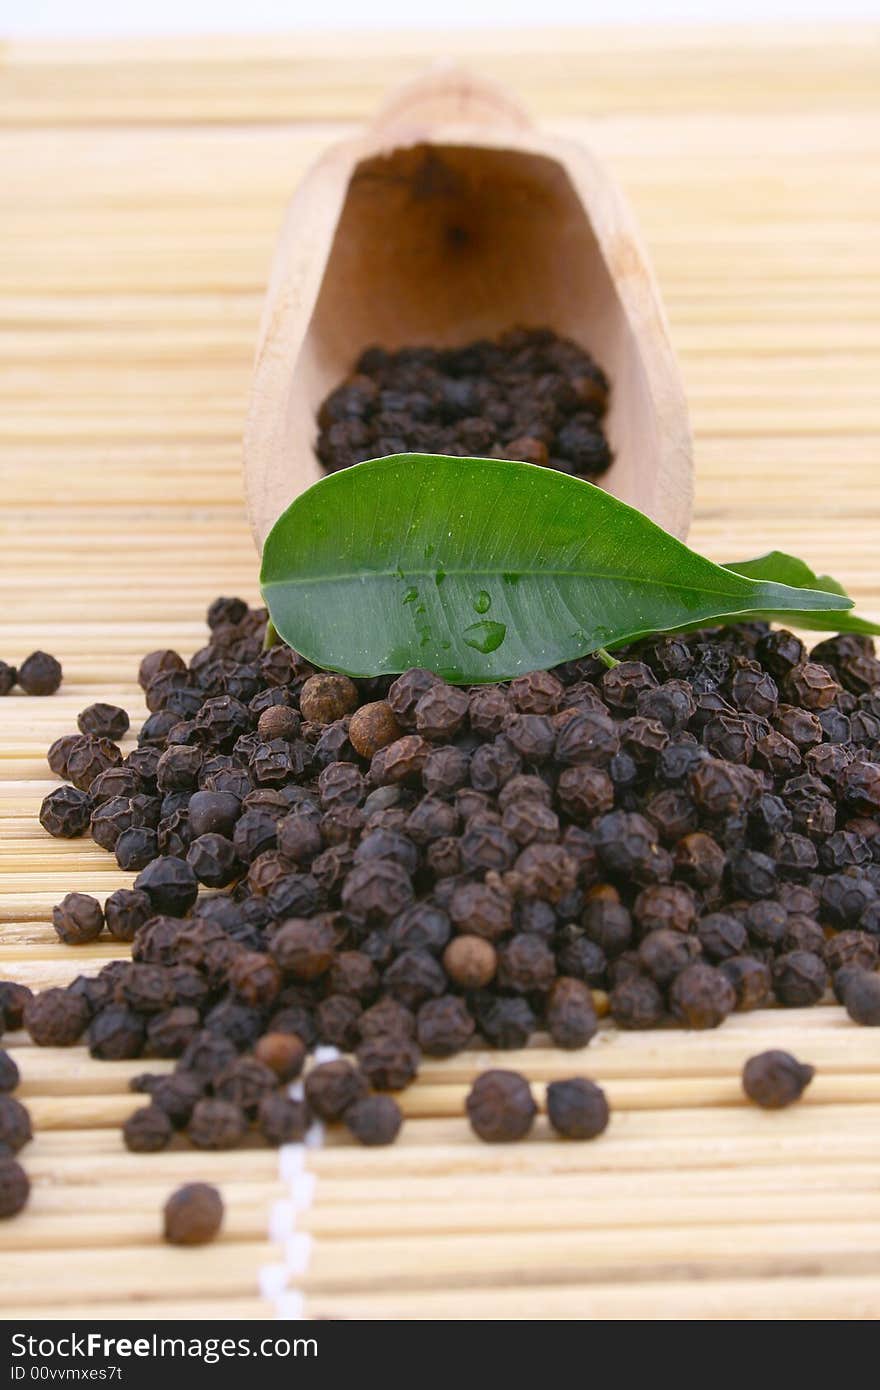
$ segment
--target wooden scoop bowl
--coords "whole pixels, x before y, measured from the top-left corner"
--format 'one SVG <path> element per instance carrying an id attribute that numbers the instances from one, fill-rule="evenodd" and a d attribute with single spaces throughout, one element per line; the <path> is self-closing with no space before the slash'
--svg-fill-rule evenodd
<path id="1" fill-rule="evenodd" d="M 387 105 L 362 137 L 332 146 L 310 169 L 289 205 L 278 242 L 262 316 L 244 445 L 245 483 L 251 525 L 258 547 L 285 506 L 322 475 L 314 450 L 316 410 L 324 396 L 350 372 L 360 351 L 370 344 L 454 346 L 516 326 L 547 326 L 587 347 L 611 379 L 611 403 L 606 426 L 615 461 L 600 484 L 684 539 L 691 517 L 692 457 L 686 402 L 659 295 L 632 216 L 615 184 L 585 148 L 538 132 L 506 93 L 460 72 L 441 71 L 406 87 Z"/>

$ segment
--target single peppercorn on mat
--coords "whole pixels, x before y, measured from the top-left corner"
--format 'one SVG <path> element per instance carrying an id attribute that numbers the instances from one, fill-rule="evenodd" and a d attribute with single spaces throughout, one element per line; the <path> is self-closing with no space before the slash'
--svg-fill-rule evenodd
<path id="1" fill-rule="evenodd" d="M 848 773 L 856 828 L 828 824 L 843 744 L 869 748 L 871 708 L 833 671 L 860 711 L 843 709 L 820 672 L 783 673 L 792 642 L 723 678 L 724 700 L 692 735 L 716 762 L 739 768 L 757 720 L 770 721 L 774 787 L 737 827 L 742 774 L 692 769 L 699 824 L 679 782 L 656 788 L 659 851 L 641 827 L 644 768 L 663 755 L 653 723 L 693 719 L 677 671 L 606 682 L 612 725 L 627 728 L 616 772 L 579 760 L 580 724 L 560 744 L 569 757 L 548 800 L 538 784 L 555 686 L 535 677 L 508 733 L 523 767 L 468 806 L 485 814 L 464 849 L 481 891 L 458 899 L 456 929 L 443 945 L 443 917 L 420 910 L 398 943 L 418 956 L 391 978 L 400 999 L 365 1021 L 371 1037 L 349 1041 L 373 976 L 334 947 L 334 987 L 313 1012 L 373 1083 L 419 1074 L 376 1106 L 351 1085 L 351 1121 L 327 1121 L 322 1147 L 299 1148 L 309 1101 L 282 1095 L 265 1074 L 302 1089 L 315 1061 L 276 1039 L 225 1057 L 211 1097 L 175 1061 L 205 1010 L 199 965 L 144 961 L 68 991 L 74 979 L 129 960 L 140 930 L 158 955 L 170 948 L 193 890 L 190 874 L 154 863 L 187 859 L 201 899 L 235 884 L 238 865 L 271 851 L 272 794 L 240 813 L 242 785 L 203 798 L 186 729 L 162 767 L 161 839 L 144 782 L 205 704 L 188 671 L 209 630 L 220 645 L 256 601 L 253 549 L 240 512 L 239 437 L 270 229 L 297 173 L 326 138 L 298 83 L 276 80 L 293 48 L 269 42 L 179 58 L 169 93 L 159 46 L 141 48 L 137 62 L 89 48 L 89 83 L 80 82 L 83 58 L 55 47 L 52 66 L 8 53 L 9 107 L 29 133 L 2 156 L 15 225 L 2 232 L 11 385 L 3 398 L 4 543 L 0 686 L 0 978 L 32 987 L 36 1003 L 3 986 L 4 1047 L 21 1076 L 10 1095 L 27 1110 L 34 1136 L 14 1157 L 31 1188 L 25 1207 L 0 1223 L 0 1297 L 13 1315 L 436 1317 L 876 1317 L 880 1311 L 880 1214 L 875 1183 L 880 1101 L 873 994 L 860 921 L 871 905 L 862 847 L 872 816 L 862 773 Z M 580 135 L 584 91 L 605 113 L 598 139 L 638 207 L 658 270 L 701 444 L 694 545 L 722 561 L 780 544 L 852 583 L 863 612 L 880 614 L 871 495 L 876 457 L 876 194 L 863 174 L 875 150 L 876 44 L 821 32 L 772 49 L 745 32 L 725 53 L 724 121 L 704 80 L 720 56 L 710 37 L 642 38 L 644 63 L 613 34 L 511 41 L 504 72 L 544 120 L 564 119 Z M 377 691 L 343 718 L 352 750 L 328 760 L 409 775 L 424 750 L 460 741 L 468 721 L 493 748 L 511 708 L 488 692 L 462 718 L 459 698 L 429 688 L 414 725 Z M 460 759 L 433 750 L 423 760 L 424 797 L 408 828 L 395 828 L 387 783 L 370 808 L 387 819 L 359 865 L 354 889 L 375 904 L 407 897 L 407 839 L 439 878 L 455 874 L 463 828 L 447 826 Z M 609 867 L 549 967 L 544 906 L 528 910 L 537 946 L 505 928 L 506 875 L 555 892 L 558 834 L 619 814 L 595 848 Z M 359 780 L 336 770 L 317 789 L 321 821 L 293 806 L 282 839 L 300 888 L 316 857 L 359 836 Z M 258 737 L 258 791 L 277 794 L 307 718 L 272 695 L 245 732 L 223 678 L 211 696 L 213 729 Z M 524 1137 L 482 1144 L 466 1120 L 466 1096 L 487 1069 L 522 1075 L 539 1110 Z M 315 51 L 326 117 L 359 118 L 399 68 L 403 42 L 390 37 L 349 88 L 346 43 Z M 781 1050 L 816 1073 L 797 1103 L 774 1113 L 746 1100 L 741 1077 L 748 1059 Z M 166 1203 L 193 1183 L 219 1191 L 225 1215 L 212 1243 L 180 1249 L 163 1239 Z M 238 1037 L 273 986 L 272 963 L 232 964 L 242 1004 L 219 1014 L 220 1033 Z M 9 679 L 33 649 L 54 654 L 65 676 L 56 693 L 33 699 Z M 456 1000 L 465 989 L 515 1001 L 480 1021 L 506 1049 L 477 1046 Z M 283 988 L 317 992 L 286 974 L 321 963 L 322 935 L 286 938 Z M 314 916 L 267 861 L 254 881 L 296 921 Z M 345 709 L 345 684 L 320 681 L 314 710 Z M 491 68 L 499 59 L 471 36 L 449 46 Z M 500 779 L 513 760 L 503 743 L 479 774 Z M 415 1014 L 412 1047 L 377 1045 Z M 454 987 L 411 1007 L 437 974 L 424 952 Z M 829 221 L 827 191 L 865 216 Z M 78 1040 L 110 986 L 88 1051 Z M 818 916 L 808 880 L 819 873 L 828 886 Z M 725 900 L 708 907 L 722 854 Z M 673 1004 L 677 1027 L 644 1028 Z M 114 127 L 120 83 L 127 92 L 127 122 Z M 537 1020 L 529 983 L 554 1007 Z M 279 99 L 290 125 L 278 160 Z M 607 698 L 603 673 L 583 678 Z"/>

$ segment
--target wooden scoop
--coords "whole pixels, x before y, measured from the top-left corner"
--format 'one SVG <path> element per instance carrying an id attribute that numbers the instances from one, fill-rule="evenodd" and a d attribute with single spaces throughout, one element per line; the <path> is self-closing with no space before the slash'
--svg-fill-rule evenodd
<path id="1" fill-rule="evenodd" d="M 258 547 L 285 506 L 322 475 L 314 450 L 316 410 L 324 396 L 346 376 L 365 346 L 457 345 L 516 326 L 547 326 L 587 347 L 611 379 L 611 406 L 605 423 L 615 461 L 600 484 L 684 539 L 691 517 L 692 457 L 686 402 L 658 292 L 630 212 L 612 179 L 583 147 L 539 133 L 505 92 L 460 72 L 439 71 L 399 91 L 362 137 L 334 145 L 306 174 L 288 208 L 277 246 L 261 322 L 244 445 L 245 481 L 250 521 Z"/>

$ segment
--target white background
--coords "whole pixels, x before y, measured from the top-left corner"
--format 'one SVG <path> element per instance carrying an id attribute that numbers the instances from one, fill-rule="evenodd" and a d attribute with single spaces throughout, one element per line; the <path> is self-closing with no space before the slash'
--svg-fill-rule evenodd
<path id="1" fill-rule="evenodd" d="M 432 0 L 300 0 L 0 0 L 0 34 L 28 36 L 107 35 L 218 32 L 288 31 L 297 29 L 476 28 L 570 25 L 605 23 L 718 22 L 880 18 L 880 0 Z"/>

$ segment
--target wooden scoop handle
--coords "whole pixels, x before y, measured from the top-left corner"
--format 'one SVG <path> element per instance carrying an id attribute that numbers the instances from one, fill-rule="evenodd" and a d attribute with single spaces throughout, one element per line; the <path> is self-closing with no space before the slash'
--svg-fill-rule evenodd
<path id="1" fill-rule="evenodd" d="M 501 86 L 476 76 L 456 65 L 443 64 L 423 76 L 398 88 L 380 109 L 371 127 L 372 133 L 379 138 L 419 135 L 425 134 L 435 127 L 446 125 L 527 129 L 531 123 L 523 107 Z"/>

